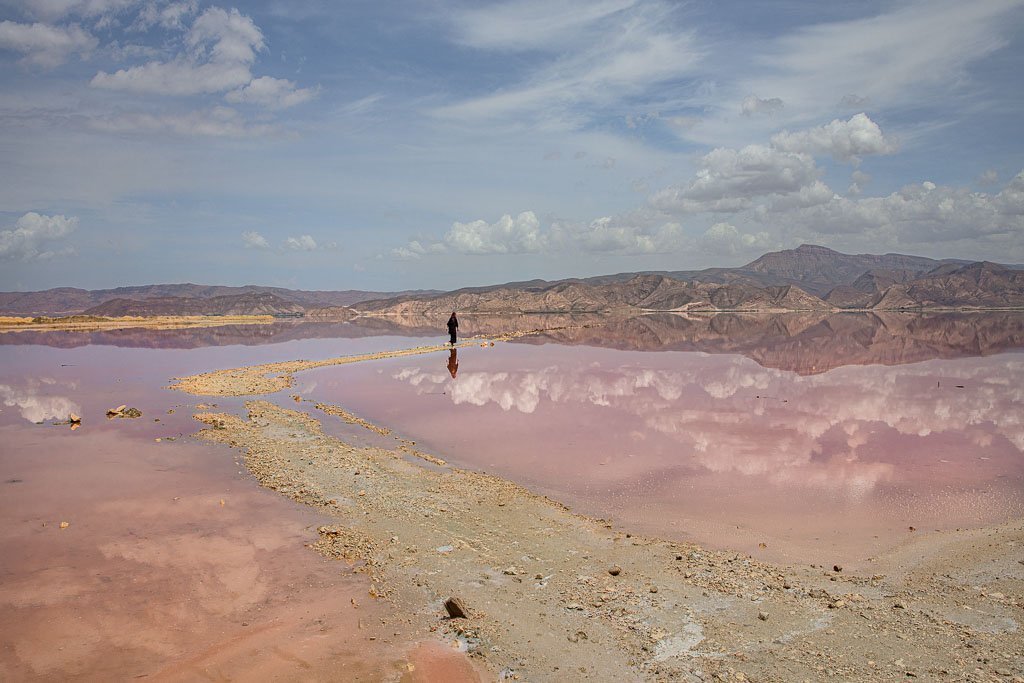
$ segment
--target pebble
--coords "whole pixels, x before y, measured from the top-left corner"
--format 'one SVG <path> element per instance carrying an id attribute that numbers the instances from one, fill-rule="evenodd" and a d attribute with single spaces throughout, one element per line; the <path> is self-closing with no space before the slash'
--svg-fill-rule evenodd
<path id="1" fill-rule="evenodd" d="M 469 618 L 469 613 L 461 599 L 453 596 L 446 600 L 444 606 L 450 618 Z"/>
<path id="2" fill-rule="evenodd" d="M 770 617 L 770 616 L 767 612 L 759 611 L 757 616 L 759 620 L 764 621 L 768 621 Z"/>
<path id="3" fill-rule="evenodd" d="M 609 568 L 608 573 L 613 576 L 617 576 L 621 574 L 622 570 L 618 565 Z"/>

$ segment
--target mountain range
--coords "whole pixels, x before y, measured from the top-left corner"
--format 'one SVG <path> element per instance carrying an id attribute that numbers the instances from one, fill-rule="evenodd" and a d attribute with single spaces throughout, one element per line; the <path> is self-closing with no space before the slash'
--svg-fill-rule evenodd
<path id="1" fill-rule="evenodd" d="M 798 248 L 769 253 L 743 266 L 692 271 L 652 271 L 553 281 L 536 280 L 449 291 L 421 290 L 400 292 L 340 291 L 309 291 L 257 286 L 229 287 L 186 284 L 153 285 L 92 291 L 68 288 L 22 293 L 0 293 L 0 312 L 10 315 L 62 315 L 82 313 L 101 316 L 208 315 L 270 314 L 341 318 L 359 315 L 445 318 L 452 311 L 480 314 L 739 311 L 921 310 L 951 308 L 1024 308 L 1024 270 L 1019 266 L 894 254 L 844 254 L 822 246 L 802 245 Z"/>

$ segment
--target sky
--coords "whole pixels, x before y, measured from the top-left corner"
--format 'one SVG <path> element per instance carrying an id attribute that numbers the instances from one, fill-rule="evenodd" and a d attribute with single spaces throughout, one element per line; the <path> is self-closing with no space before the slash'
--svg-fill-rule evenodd
<path id="1" fill-rule="evenodd" d="M 191 0 L 0 0 L 0 290 L 31 290 L 62 286 L 98 288 L 155 283 L 258 284 L 308 289 L 446 289 L 519 280 L 741 265 L 768 251 L 815 243 L 850 253 L 904 253 L 1024 264 L 1024 0 L 825 3 L 814 1 L 511 0 L 506 2 L 273 0 L 220 4 Z"/>

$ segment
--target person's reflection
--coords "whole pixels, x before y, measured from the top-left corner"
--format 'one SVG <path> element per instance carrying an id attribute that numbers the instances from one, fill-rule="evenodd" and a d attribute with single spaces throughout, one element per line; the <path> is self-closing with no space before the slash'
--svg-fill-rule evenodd
<path id="1" fill-rule="evenodd" d="M 457 349 L 455 348 L 450 349 L 450 353 L 447 365 L 447 368 L 452 378 L 456 378 L 458 368 Z"/>

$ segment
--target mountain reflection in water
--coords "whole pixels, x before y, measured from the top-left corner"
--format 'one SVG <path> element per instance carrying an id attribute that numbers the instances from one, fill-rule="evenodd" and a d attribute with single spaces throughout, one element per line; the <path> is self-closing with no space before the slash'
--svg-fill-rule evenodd
<path id="1" fill-rule="evenodd" d="M 653 314 L 628 318 L 596 315 L 531 314 L 515 316 L 465 316 L 465 335 L 495 335 L 539 329 L 549 330 L 520 338 L 515 343 L 578 345 L 638 351 L 695 351 L 746 355 L 762 366 L 811 375 L 846 365 L 897 365 L 934 359 L 983 356 L 1024 347 L 1024 311 L 997 311 L 993 312 L 888 313 L 679 314 Z M 350 322 L 289 322 L 168 330 L 136 328 L 96 331 L 28 331 L 0 333 L 0 345 L 43 345 L 61 348 L 97 345 L 137 348 L 183 349 L 233 345 L 254 346 L 306 339 L 357 339 L 376 336 L 430 337 L 445 339 L 444 322 L 418 318 L 381 318 L 360 318 Z"/>
<path id="2" fill-rule="evenodd" d="M 868 318 L 843 316 L 783 329 L 777 317 L 744 338 L 702 328 L 682 327 L 672 343 L 710 353 L 599 348 L 604 328 L 554 331 L 545 336 L 587 345 L 573 346 L 529 338 L 530 343 L 462 349 L 457 378 L 436 357 L 321 369 L 298 376 L 300 394 L 314 381 L 316 399 L 340 404 L 371 421 L 383 424 L 454 463 L 511 479 L 597 517 L 612 517 L 625 528 L 798 560 L 859 561 L 905 538 L 909 528 L 931 529 L 968 527 L 1005 521 L 1024 513 L 1024 419 L 1024 356 L 1014 353 L 991 355 L 992 328 L 925 325 L 920 318 L 872 328 L 851 324 Z M 617 330 L 650 329 L 663 322 L 658 315 L 621 322 Z M 781 351 L 764 341 L 781 338 Z M 711 324 L 734 323 L 717 316 Z M 896 367 L 879 364 L 914 360 Z M 766 367 L 768 360 L 790 368 Z"/>

